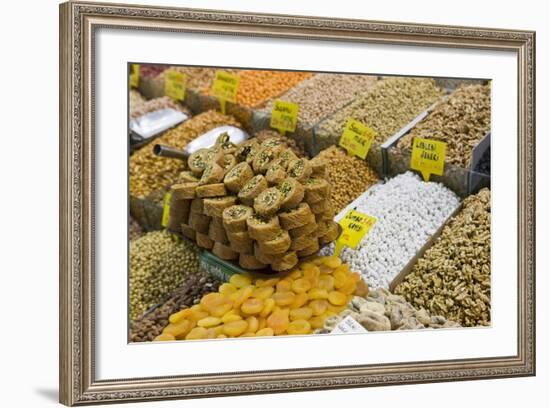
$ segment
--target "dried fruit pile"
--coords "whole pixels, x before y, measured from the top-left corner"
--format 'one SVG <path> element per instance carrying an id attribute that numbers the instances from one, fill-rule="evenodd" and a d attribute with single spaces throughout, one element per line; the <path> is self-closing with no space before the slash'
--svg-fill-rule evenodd
<path id="1" fill-rule="evenodd" d="M 155 340 L 160 341 L 206 339 L 234 337 L 246 337 L 309 334 L 315 329 L 322 328 L 326 319 L 344 310 L 354 294 L 367 295 L 368 289 L 360 280 L 359 274 L 350 272 L 349 267 L 335 257 L 320 257 L 302 264 L 284 278 L 260 279 L 253 280 L 247 275 L 233 275 L 229 283 L 222 284 L 217 292 L 204 296 L 198 305 L 183 309 L 169 317 L 169 323 Z"/>
<path id="2" fill-rule="evenodd" d="M 172 198 L 169 216 L 169 228 L 195 241 L 198 246 L 209 250 L 223 260 L 238 260 L 240 267 L 253 270 L 264 269 L 269 266 L 276 271 L 290 270 L 298 263 L 298 259 L 317 253 L 321 245 L 331 242 L 338 237 L 338 225 L 333 221 L 334 211 L 330 198 L 330 185 L 326 179 L 326 163 L 320 159 L 310 160 L 298 157 L 277 138 L 269 138 L 260 143 L 253 138 L 237 147 L 231 143 L 226 135 L 222 135 L 213 147 L 199 150 L 190 156 L 188 162 L 189 170 L 181 173 L 177 184 L 171 186 Z"/>
<path id="3" fill-rule="evenodd" d="M 466 168 L 470 167 L 471 154 L 474 148 L 490 130 L 491 122 L 491 89 L 489 85 L 473 85 L 459 88 L 445 101 L 438 104 L 430 114 L 399 141 L 398 147 L 402 149 L 411 149 L 414 137 L 427 138 L 446 142 L 447 146 L 445 158 L 446 162 Z"/>
<path id="4" fill-rule="evenodd" d="M 142 198 L 154 191 L 167 187 L 175 182 L 179 173 L 185 168 L 185 164 L 180 160 L 156 156 L 153 152 L 153 145 L 147 145 L 137 151 L 130 157 L 129 170 L 130 194 L 136 197 Z M 220 126 L 229 125 L 240 127 L 239 123 L 233 118 L 214 111 L 208 111 L 194 117 L 162 135 L 155 142 L 182 149 L 191 141 L 206 132 Z"/>
<path id="5" fill-rule="evenodd" d="M 482 189 L 479 193 L 464 200 L 462 210 L 450 220 L 435 243 L 418 261 L 411 272 L 401 284 L 397 286 L 395 293 L 402 295 L 414 306 L 426 308 L 430 313 L 444 316 L 466 326 L 490 325 L 491 297 L 490 257 L 491 245 L 491 195 L 489 189 Z"/>

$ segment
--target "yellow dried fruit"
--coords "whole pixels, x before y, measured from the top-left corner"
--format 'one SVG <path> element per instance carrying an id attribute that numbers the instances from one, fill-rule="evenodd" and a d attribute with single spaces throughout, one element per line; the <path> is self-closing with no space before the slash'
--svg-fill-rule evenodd
<path id="1" fill-rule="evenodd" d="M 223 329 L 224 334 L 225 334 L 230 337 L 235 337 L 239 336 L 244 333 L 245 333 L 248 327 L 248 323 L 246 321 L 242 320 L 237 320 L 239 321 L 235 321 L 224 324 Z"/>
<path id="2" fill-rule="evenodd" d="M 294 320 L 288 325 L 287 332 L 290 335 L 309 334 L 311 331 L 311 327 L 310 323 L 306 320 Z"/>
<path id="3" fill-rule="evenodd" d="M 251 333 L 256 333 L 259 329 L 259 323 L 258 318 L 254 317 L 255 316 L 251 316 L 247 318 L 246 321 L 248 323 L 248 327 L 247 331 Z"/>
<path id="4" fill-rule="evenodd" d="M 235 298 L 233 304 L 233 308 L 238 308 L 252 295 L 253 291 L 253 286 L 247 286 L 240 289 L 236 292 L 235 293 Z"/>
<path id="5" fill-rule="evenodd" d="M 222 323 L 221 319 L 217 317 L 207 317 L 202 319 L 197 322 L 197 326 L 206 328 L 210 328 L 216 326 L 217 326 Z"/>
<path id="6" fill-rule="evenodd" d="M 322 263 L 330 268 L 334 269 L 338 267 L 342 264 L 342 262 L 340 258 L 336 256 L 330 256 L 322 258 Z"/>
<path id="7" fill-rule="evenodd" d="M 258 299 L 264 300 L 268 298 L 273 294 L 274 290 L 275 289 L 271 286 L 266 286 L 262 287 L 259 287 L 254 290 L 251 296 Z"/>
<path id="8" fill-rule="evenodd" d="M 276 285 L 277 292 L 286 292 L 291 290 L 292 288 L 292 281 L 288 279 L 282 279 L 284 280 L 280 280 Z"/>
<path id="9" fill-rule="evenodd" d="M 337 306 L 345 305 L 347 302 L 347 297 L 344 293 L 336 291 L 331 291 L 328 296 L 328 299 L 331 304 Z"/>
<path id="10" fill-rule="evenodd" d="M 284 291 L 286 292 L 278 292 L 274 293 L 272 297 L 275 301 L 275 303 L 279 306 L 287 306 L 293 303 L 293 302 L 295 298 L 295 294 L 292 292 L 288 292 Z"/>
<path id="11" fill-rule="evenodd" d="M 243 303 L 241 307 L 241 311 L 246 314 L 256 314 L 261 312 L 263 308 L 264 304 L 262 300 L 260 299 L 254 298 L 250 298 L 243 302 Z"/>
<path id="12" fill-rule="evenodd" d="M 334 287 L 335 280 L 333 276 L 329 275 L 321 275 L 319 278 L 319 282 L 318 284 L 319 288 L 324 289 L 328 291 L 332 291 Z"/>
<path id="13" fill-rule="evenodd" d="M 222 322 L 224 323 L 228 323 L 240 320 L 242 320 L 242 316 L 241 316 L 233 311 L 230 311 L 224 315 L 221 319 Z"/>
<path id="14" fill-rule="evenodd" d="M 299 278 L 294 281 L 293 282 L 291 288 L 295 293 L 304 293 L 311 289 L 311 284 L 309 280 L 305 278 Z"/>
<path id="15" fill-rule="evenodd" d="M 316 300 L 310 301 L 308 306 L 310 307 L 313 313 L 313 315 L 317 316 L 321 315 L 326 312 L 327 309 L 329 304 L 326 300 L 322 299 L 320 299 Z"/>
<path id="16" fill-rule="evenodd" d="M 260 317 L 264 317 L 265 318 L 269 316 L 274 309 L 276 303 L 274 299 L 273 298 L 269 298 L 264 301 L 264 306 L 261 312 L 260 313 Z"/>
<path id="17" fill-rule="evenodd" d="M 301 307 L 307 303 L 309 299 L 307 293 L 300 293 L 295 295 L 294 300 L 289 306 L 292 309 L 300 308 Z"/>
<path id="18" fill-rule="evenodd" d="M 232 275 L 229 282 L 238 288 L 242 288 L 251 284 L 251 279 L 249 276 L 241 274 L 235 274 L 233 275 Z"/>
<path id="19" fill-rule="evenodd" d="M 177 323 L 183 319 L 185 318 L 189 318 L 192 314 L 192 310 L 187 308 L 179 311 L 169 316 L 169 323 L 173 323 L 173 324 Z"/>
<path id="20" fill-rule="evenodd" d="M 291 309 L 289 315 L 291 321 L 298 320 L 307 320 L 311 318 L 313 314 L 313 312 L 311 308 L 307 307 L 303 307 L 301 308 Z"/>
<path id="21" fill-rule="evenodd" d="M 274 334 L 279 335 L 285 332 L 289 325 L 289 313 L 288 309 L 280 309 L 273 312 L 267 319 L 267 326 L 273 330 Z"/>
<path id="22" fill-rule="evenodd" d="M 202 327 L 195 327 L 189 332 L 185 338 L 187 340 L 206 339 L 208 335 L 208 332 L 206 328 Z"/>
<path id="23" fill-rule="evenodd" d="M 231 283 L 224 283 L 218 288 L 219 293 L 226 295 L 229 295 L 233 293 L 237 290 L 237 287 Z"/>
<path id="24" fill-rule="evenodd" d="M 318 288 L 312 288 L 312 289 L 308 291 L 308 298 L 312 300 L 319 299 L 326 299 L 328 298 L 328 294 L 327 290 Z"/>
<path id="25" fill-rule="evenodd" d="M 264 328 L 263 328 L 257 331 L 256 334 L 257 337 L 262 336 L 274 336 L 275 333 L 274 332 L 272 328 L 268 327 Z"/>

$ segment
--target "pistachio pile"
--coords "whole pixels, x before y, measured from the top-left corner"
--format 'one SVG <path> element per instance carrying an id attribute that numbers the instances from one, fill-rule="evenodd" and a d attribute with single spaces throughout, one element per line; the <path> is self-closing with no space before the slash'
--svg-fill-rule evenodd
<path id="1" fill-rule="evenodd" d="M 441 98 L 443 91 L 437 87 L 432 79 L 416 78 L 392 77 L 378 81 L 371 88 L 361 95 L 353 102 L 340 110 L 326 120 L 320 123 L 315 130 L 315 136 L 320 149 L 337 144 L 349 118 L 353 118 L 374 130 L 377 134 L 375 139 L 377 143 L 382 143 L 392 136 L 435 102 Z"/>
<path id="2" fill-rule="evenodd" d="M 178 103 L 175 103 L 168 95 L 163 97 L 155 98 L 148 101 L 142 103 L 137 107 L 130 108 L 130 118 L 133 119 L 146 114 L 152 112 L 162 109 L 170 108 L 184 113 L 185 114 L 190 117 L 192 116 L 190 109 Z"/>
<path id="3" fill-rule="evenodd" d="M 491 241 L 491 197 L 490 190 L 485 188 L 475 195 L 465 199 L 461 211 L 450 220 L 435 243 L 418 261 L 411 272 L 395 290 L 395 294 L 402 294 L 413 306 L 426 308 L 430 313 L 444 316 L 466 326 L 490 325 L 491 297 L 490 257 Z"/>
<path id="4" fill-rule="evenodd" d="M 130 304 L 130 319 L 135 320 L 151 307 L 163 301 L 164 297 L 178 287 L 184 281 L 185 277 L 199 270 L 198 249 L 193 243 L 180 239 L 165 231 L 154 231 L 146 234 L 130 243 L 129 278 Z"/>
<path id="5" fill-rule="evenodd" d="M 489 85 L 472 85 L 459 88 L 446 100 L 438 104 L 430 114 L 399 141 L 398 147 L 402 149 L 411 149 L 414 137 L 427 138 L 444 142 L 447 144 L 445 160 L 449 163 L 465 168 L 469 168 L 473 149 L 490 130 L 491 122 L 491 90 Z"/>
<path id="6" fill-rule="evenodd" d="M 135 342 L 152 341 L 155 337 L 159 335 L 164 327 L 168 324 L 168 320 L 170 315 L 182 309 L 187 308 L 199 303 L 202 297 L 209 293 L 217 291 L 221 282 L 215 278 L 206 274 L 207 273 L 197 271 L 196 273 L 191 274 L 186 277 L 182 285 L 175 290 L 167 301 L 150 312 L 133 322 L 130 329 L 130 341 Z"/>
<path id="7" fill-rule="evenodd" d="M 258 131 L 254 136 L 260 144 L 267 139 L 272 138 L 279 139 L 284 146 L 291 149 L 297 157 L 301 158 L 307 156 L 302 142 L 282 135 L 279 132 L 269 129 Z"/>
<path id="8" fill-rule="evenodd" d="M 377 80 L 376 76 L 341 74 L 317 74 L 292 88 L 277 99 L 282 101 L 291 102 L 299 105 L 298 122 L 302 128 L 307 129 L 312 127 L 325 117 L 341 108 L 353 100 L 356 96 L 361 94 L 368 90 Z M 271 112 L 274 101 L 270 101 L 263 111 L 267 113 Z"/>
<path id="9" fill-rule="evenodd" d="M 337 214 L 373 184 L 379 182 L 379 178 L 375 171 L 368 165 L 366 161 L 354 156 L 348 155 L 346 151 L 336 146 L 331 146 L 320 153 L 314 160 L 320 159 L 326 162 L 327 179 L 332 187 L 331 194 L 331 198 L 335 208 Z"/>
<path id="10" fill-rule="evenodd" d="M 137 151 L 130 157 L 129 174 L 130 194 L 139 198 L 145 197 L 152 192 L 166 187 L 174 183 L 179 173 L 185 169 L 185 163 L 180 160 L 156 156 L 153 152 L 153 145 L 147 145 Z M 233 118 L 214 111 L 206 111 L 186 121 L 180 125 L 168 131 L 157 139 L 157 143 L 171 146 L 182 150 L 188 143 L 202 134 L 212 129 L 225 125 L 231 125 L 241 127 L 239 123 Z"/>
<path id="11" fill-rule="evenodd" d="M 417 309 L 407 302 L 403 296 L 391 294 L 388 290 L 381 288 L 369 292 L 367 297 L 354 296 L 352 300 L 348 304 L 346 309 L 335 316 L 329 317 L 325 322 L 323 329 L 317 330 L 316 333 L 330 333 L 345 317 L 350 316 L 360 324 L 368 331 L 410 330 L 413 329 L 461 327 L 458 323 L 446 319 L 445 317 L 437 315 L 431 315 L 423 308 Z"/>
<path id="12" fill-rule="evenodd" d="M 182 172 L 177 183 L 170 188 L 172 192 L 168 228 L 195 241 L 198 246 L 210 250 L 221 259 L 237 261 L 242 268 L 253 270 L 265 269 L 269 266 L 276 271 L 289 270 L 297 264 L 299 259 L 317 253 L 320 247 L 336 239 L 338 235 L 338 225 L 332 220 L 335 214 L 330 198 L 330 185 L 326 178 L 326 163 L 321 159 L 298 158 L 279 138 L 267 138 L 261 144 L 253 138 L 238 146 L 232 145 L 227 135 L 221 135 L 214 146 L 208 149 L 201 149 L 191 155 L 188 160 L 189 171 Z"/>

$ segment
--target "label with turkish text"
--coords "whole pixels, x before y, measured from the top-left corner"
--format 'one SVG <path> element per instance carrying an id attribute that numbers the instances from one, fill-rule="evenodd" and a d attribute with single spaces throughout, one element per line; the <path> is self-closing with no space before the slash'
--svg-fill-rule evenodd
<path id="1" fill-rule="evenodd" d="M 177 101 L 182 101 L 185 99 L 186 83 L 187 78 L 185 74 L 181 72 L 175 71 L 168 71 L 165 75 L 165 95 L 168 96 Z"/>
<path id="2" fill-rule="evenodd" d="M 354 155 L 362 159 L 366 158 L 372 142 L 376 135 L 375 131 L 356 120 L 349 118 L 346 125 L 339 142 L 339 146 L 347 150 L 349 154 Z"/>
<path id="3" fill-rule="evenodd" d="M 444 142 L 420 138 L 416 137 L 413 141 L 413 147 L 410 165 L 411 169 L 419 171 L 422 175 L 425 181 L 429 181 L 430 174 L 443 175 L 445 163 L 446 143 Z"/>
<path id="4" fill-rule="evenodd" d="M 272 108 L 270 125 L 271 127 L 280 131 L 283 133 L 286 132 L 294 132 L 296 128 L 299 106 L 294 103 L 276 100 Z"/>

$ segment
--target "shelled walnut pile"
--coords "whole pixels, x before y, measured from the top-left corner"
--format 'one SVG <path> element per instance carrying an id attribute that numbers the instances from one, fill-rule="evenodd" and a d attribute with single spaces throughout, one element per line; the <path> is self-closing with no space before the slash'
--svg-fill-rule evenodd
<path id="1" fill-rule="evenodd" d="M 485 188 L 475 195 L 465 198 L 461 212 L 451 219 L 436 242 L 418 261 L 412 271 L 396 289 L 394 293 L 402 295 L 415 307 L 427 309 L 430 313 L 444 316 L 465 326 L 490 325 L 491 291 L 490 260 L 491 236 L 491 195 L 489 190 Z"/>
<path id="2" fill-rule="evenodd" d="M 180 232 L 203 248 L 211 250 L 213 254 L 224 260 L 237 260 L 241 267 L 252 270 L 266 269 L 269 265 L 275 271 L 288 270 L 295 266 L 300 258 L 316 254 L 321 245 L 331 242 L 338 237 L 338 226 L 333 220 L 335 213 L 330 196 L 331 188 L 326 176 L 326 163 L 320 159 L 310 160 L 298 157 L 277 138 L 268 138 L 261 143 L 252 139 L 238 146 L 232 145 L 227 135 L 221 135 L 214 146 L 208 149 L 201 149 L 190 156 L 188 162 L 188 170 L 181 173 L 178 182 L 173 185 L 168 224 L 169 229 Z"/>

